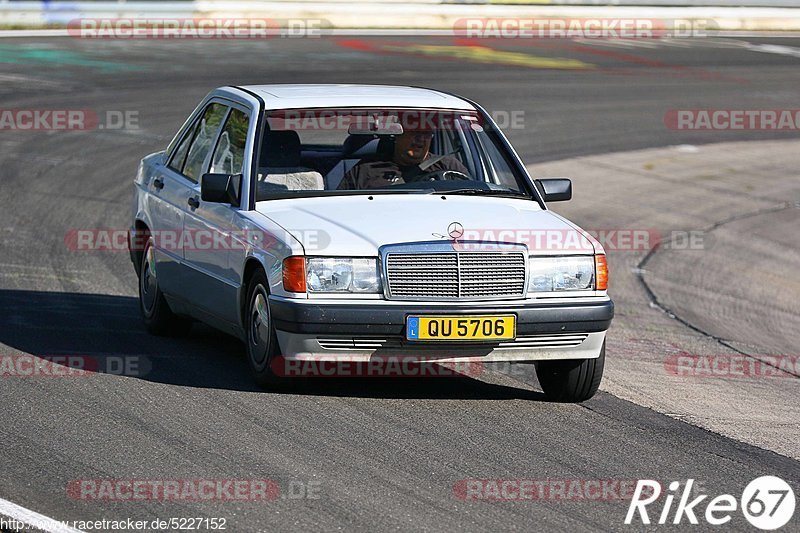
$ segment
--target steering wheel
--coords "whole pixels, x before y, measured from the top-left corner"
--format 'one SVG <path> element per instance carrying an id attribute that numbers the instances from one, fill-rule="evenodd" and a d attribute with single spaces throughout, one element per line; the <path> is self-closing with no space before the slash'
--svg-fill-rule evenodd
<path id="1" fill-rule="evenodd" d="M 434 181 L 457 180 L 461 180 L 472 181 L 473 178 L 459 171 L 443 169 L 424 173 L 416 177 L 413 181 Z"/>

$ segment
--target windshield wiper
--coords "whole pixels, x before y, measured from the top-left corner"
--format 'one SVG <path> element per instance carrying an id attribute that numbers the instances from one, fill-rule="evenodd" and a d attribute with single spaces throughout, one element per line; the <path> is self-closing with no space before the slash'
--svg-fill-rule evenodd
<path id="1" fill-rule="evenodd" d="M 467 194 L 508 197 L 519 197 L 530 198 L 529 194 L 509 189 L 487 189 L 465 188 L 461 188 L 459 189 L 452 189 L 436 191 L 431 194 L 441 194 L 445 195 L 450 194 Z"/>
<path id="2" fill-rule="evenodd" d="M 363 189 L 321 190 L 294 190 L 272 191 L 257 198 L 257 201 L 263 201 L 275 199 L 307 198 L 312 197 L 370 195 L 409 194 L 429 194 L 435 192 L 434 190 L 429 188 L 421 189 L 392 189 L 388 188 L 384 189 L 374 188 L 376 189 Z"/>

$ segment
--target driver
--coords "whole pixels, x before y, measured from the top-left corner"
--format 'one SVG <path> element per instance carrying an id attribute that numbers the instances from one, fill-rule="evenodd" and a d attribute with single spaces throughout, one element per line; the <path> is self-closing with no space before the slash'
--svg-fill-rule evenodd
<path id="1" fill-rule="evenodd" d="M 396 138 L 391 162 L 374 158 L 364 158 L 345 175 L 338 188 L 342 190 L 379 188 L 399 184 L 411 182 L 437 171 L 454 171 L 469 176 L 467 168 L 457 159 L 451 156 L 440 156 L 432 155 L 429 151 L 434 132 L 406 130 Z"/>

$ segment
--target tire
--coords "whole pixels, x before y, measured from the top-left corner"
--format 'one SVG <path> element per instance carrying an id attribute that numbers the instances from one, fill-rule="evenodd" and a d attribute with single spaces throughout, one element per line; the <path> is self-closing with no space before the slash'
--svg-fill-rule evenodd
<path id="1" fill-rule="evenodd" d="M 191 327 L 192 323 L 191 319 L 174 315 L 158 285 L 153 254 L 153 240 L 150 236 L 145 245 L 140 263 L 139 276 L 139 305 L 145 327 L 150 334 L 161 336 L 174 336 L 186 334 Z"/>
<path id="2" fill-rule="evenodd" d="M 536 371 L 539 382 L 548 400 L 557 402 L 572 403 L 585 401 L 593 397 L 598 390 L 603 374 L 605 355 L 605 342 L 604 342 L 598 358 L 591 359 L 543 361 L 536 364 Z"/>
<path id="3" fill-rule="evenodd" d="M 273 372 L 272 363 L 279 350 L 277 338 L 269 310 L 268 295 L 268 283 L 265 273 L 259 269 L 251 277 L 248 283 L 246 306 L 244 310 L 243 319 L 246 336 L 245 342 L 248 362 L 257 385 L 262 388 L 274 388 L 283 385 L 285 381 Z"/>

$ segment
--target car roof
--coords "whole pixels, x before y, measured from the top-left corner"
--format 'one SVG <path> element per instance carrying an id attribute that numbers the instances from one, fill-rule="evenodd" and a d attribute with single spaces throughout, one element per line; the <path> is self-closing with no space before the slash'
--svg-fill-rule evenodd
<path id="1" fill-rule="evenodd" d="M 239 86 L 240 89 L 256 94 L 263 100 L 266 110 L 308 108 L 390 107 L 460 110 L 476 110 L 472 103 L 453 95 L 426 88 L 402 86 L 339 84 L 275 84 L 273 85 L 257 85 Z"/>

